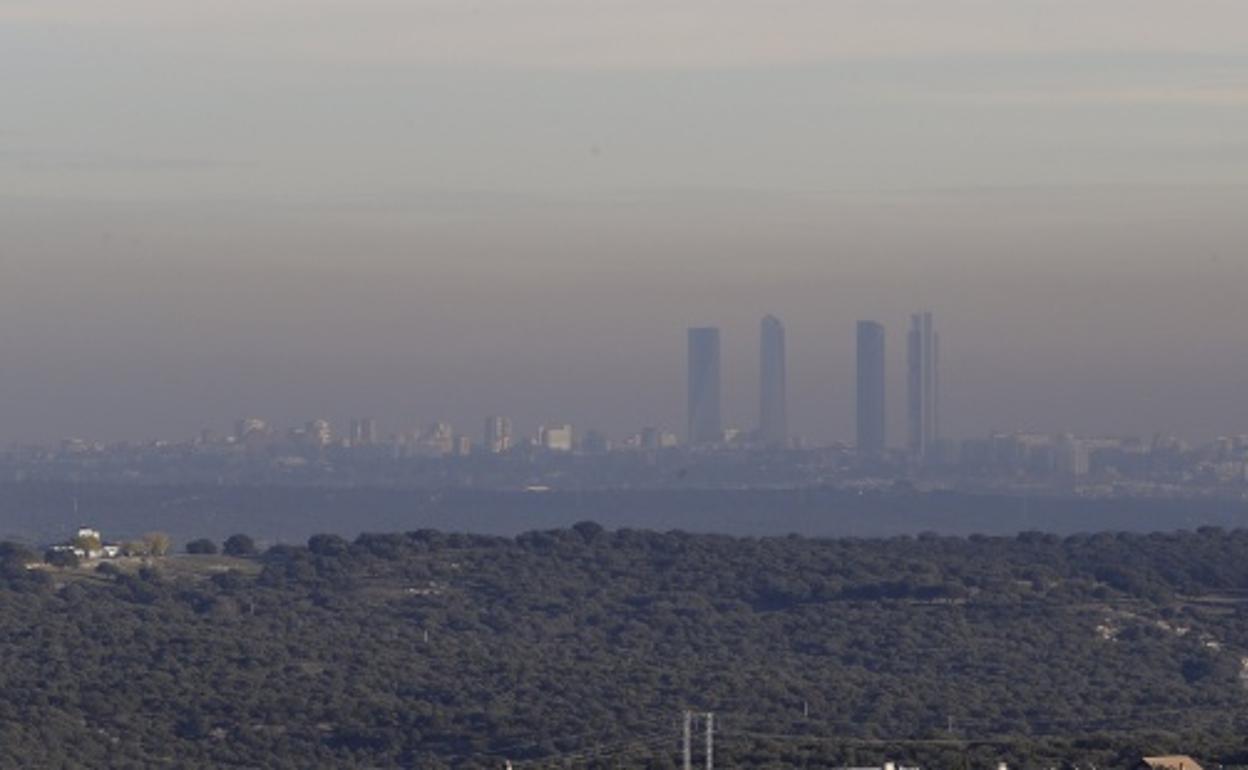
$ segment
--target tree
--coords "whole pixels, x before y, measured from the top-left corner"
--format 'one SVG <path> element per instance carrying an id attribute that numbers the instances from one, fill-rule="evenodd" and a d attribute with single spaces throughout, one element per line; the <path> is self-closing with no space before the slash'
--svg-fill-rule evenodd
<path id="1" fill-rule="evenodd" d="M 185 546 L 186 553 L 190 554 L 205 555 L 212 555 L 218 553 L 217 545 L 211 539 L 205 538 L 200 538 L 188 542 Z"/>
<path id="2" fill-rule="evenodd" d="M 124 556 L 131 557 L 140 557 L 150 555 L 148 544 L 141 540 L 136 541 L 126 541 L 121 544 L 121 552 Z"/>
<path id="3" fill-rule="evenodd" d="M 601 537 L 605 532 L 605 528 L 595 522 L 586 520 L 573 524 L 572 529 L 576 532 L 588 543 L 593 542 Z"/>
<path id="4" fill-rule="evenodd" d="M 330 534 L 317 534 L 310 537 L 308 543 L 308 550 L 314 554 L 324 556 L 339 556 L 349 551 L 349 543 L 341 536 Z"/>
<path id="5" fill-rule="evenodd" d="M 0 562 L 22 567 L 41 561 L 37 553 L 24 545 L 10 541 L 0 542 Z"/>
<path id="6" fill-rule="evenodd" d="M 167 555 L 169 551 L 171 541 L 167 534 L 160 532 L 151 532 L 146 534 L 142 537 L 142 541 L 146 547 L 149 555 L 158 557 Z"/>
<path id="7" fill-rule="evenodd" d="M 72 545 L 76 548 L 80 549 L 89 555 L 99 551 L 102 545 L 100 537 L 94 534 L 80 534 L 73 538 Z"/>
<path id="8" fill-rule="evenodd" d="M 257 554 L 257 548 L 253 539 L 247 535 L 239 533 L 231 536 L 225 540 L 223 549 L 225 554 L 237 557 L 253 556 Z"/>

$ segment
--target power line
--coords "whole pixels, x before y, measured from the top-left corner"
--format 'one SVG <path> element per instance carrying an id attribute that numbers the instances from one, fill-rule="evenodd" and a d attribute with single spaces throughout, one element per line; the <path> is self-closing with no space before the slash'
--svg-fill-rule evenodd
<path id="1" fill-rule="evenodd" d="M 660 727 L 644 734 L 524 761 L 503 760 L 508 768 L 564 767 L 623 755 L 679 741 L 683 769 L 694 770 L 694 733 L 701 731 L 704 738 L 703 757 L 706 770 L 714 770 L 715 737 L 732 742 L 743 740 L 762 740 L 812 744 L 825 743 L 865 746 L 931 746 L 964 747 L 978 745 L 1007 746 L 1060 737 L 1078 737 L 1070 730 L 1075 727 L 1081 735 L 1137 732 L 1141 730 L 1167 728 L 1156 724 L 1157 718 L 1169 715 L 1182 715 L 1189 718 L 1195 713 L 1223 718 L 1205 720 L 1208 725 L 1216 721 L 1228 727 L 1244 724 L 1244 719 L 1217 707 L 1150 710 L 1147 714 L 1117 715 L 1093 720 L 1072 716 L 1022 722 L 1028 730 L 1045 726 L 1051 732 L 992 734 L 987 729 L 997 728 L 1009 719 L 958 719 L 961 737 L 953 737 L 951 729 L 945 737 L 864 737 L 775 731 L 746 725 L 724 731 L 724 715 L 713 712 L 685 711 L 678 723 L 663 717 L 647 720 L 641 724 Z M 543 739 L 516 743 L 473 756 L 502 758 L 507 754 L 542 744 Z M 861 723 L 829 722 L 821 725 L 825 730 L 838 725 L 861 728 Z M 755 715 L 728 713 L 729 725 L 736 719 L 752 720 Z M 582 740 L 594 734 L 587 731 L 572 740 Z M 976 728 L 986 728 L 983 734 L 975 735 Z M 467 759 L 463 755 L 444 759 Z"/>

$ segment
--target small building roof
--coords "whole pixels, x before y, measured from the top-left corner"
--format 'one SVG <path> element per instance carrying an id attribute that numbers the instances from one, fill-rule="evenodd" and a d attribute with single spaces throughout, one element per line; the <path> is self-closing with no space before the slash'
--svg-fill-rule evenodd
<path id="1" fill-rule="evenodd" d="M 1203 770 L 1200 764 L 1191 757 L 1186 755 L 1160 755 L 1162 756 L 1143 757 L 1140 764 L 1156 770 Z"/>

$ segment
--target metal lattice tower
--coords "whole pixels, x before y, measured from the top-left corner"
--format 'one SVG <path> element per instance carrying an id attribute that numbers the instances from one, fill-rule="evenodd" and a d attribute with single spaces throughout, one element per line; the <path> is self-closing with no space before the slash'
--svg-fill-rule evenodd
<path id="1" fill-rule="evenodd" d="M 693 770 L 693 764 L 692 737 L 696 719 L 702 719 L 705 735 L 705 770 L 713 770 L 714 744 L 714 713 L 708 712 L 696 715 L 691 711 L 684 712 L 682 752 L 684 770 Z"/>
<path id="2" fill-rule="evenodd" d="M 704 716 L 705 720 L 706 760 L 706 770 L 713 770 L 713 749 L 714 727 L 714 714 L 708 711 Z"/>
<path id="3" fill-rule="evenodd" d="M 683 735 L 683 766 L 684 770 L 692 770 L 692 731 L 693 715 L 691 711 L 684 712 Z"/>

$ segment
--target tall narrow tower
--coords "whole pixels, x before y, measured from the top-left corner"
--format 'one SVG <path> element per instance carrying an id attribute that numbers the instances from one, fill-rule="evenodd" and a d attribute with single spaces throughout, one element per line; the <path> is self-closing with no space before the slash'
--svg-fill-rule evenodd
<path id="1" fill-rule="evenodd" d="M 886 448 L 885 397 L 885 331 L 882 324 L 872 321 L 859 321 L 857 325 L 857 390 L 856 395 L 857 417 L 857 449 L 861 455 L 879 455 Z"/>
<path id="2" fill-rule="evenodd" d="M 933 331 L 932 312 L 923 312 L 911 316 L 911 327 L 908 335 L 907 358 L 908 446 L 913 456 L 920 460 L 925 458 L 939 436 L 939 377 L 938 373 L 939 355 L 939 335 Z"/>
<path id="3" fill-rule="evenodd" d="M 721 399 L 721 353 L 719 328 L 710 327 L 688 329 L 688 441 L 692 444 L 707 444 L 719 442 L 722 438 Z"/>
<path id="4" fill-rule="evenodd" d="M 505 453 L 510 450 L 512 441 L 512 422 L 508 417 L 490 416 L 485 419 L 484 436 L 484 446 L 487 452 L 495 454 Z"/>
<path id="5" fill-rule="evenodd" d="M 788 441 L 785 332 L 782 322 L 771 314 L 762 319 L 760 339 L 760 405 L 759 438 L 762 443 L 771 446 L 785 446 Z"/>

